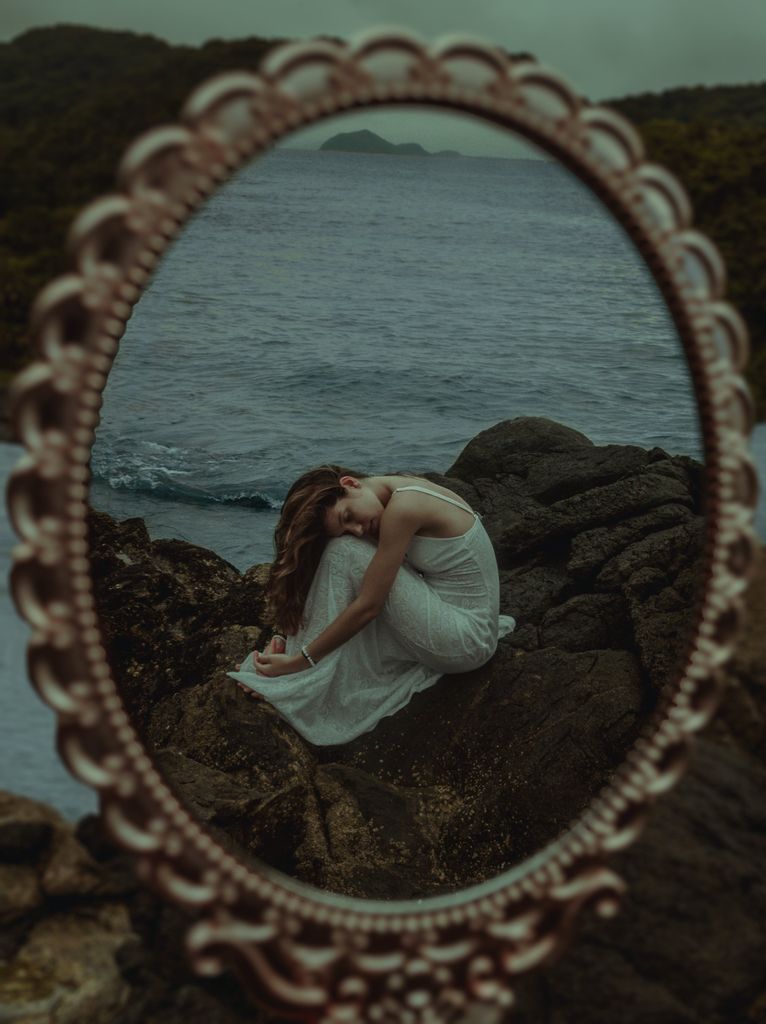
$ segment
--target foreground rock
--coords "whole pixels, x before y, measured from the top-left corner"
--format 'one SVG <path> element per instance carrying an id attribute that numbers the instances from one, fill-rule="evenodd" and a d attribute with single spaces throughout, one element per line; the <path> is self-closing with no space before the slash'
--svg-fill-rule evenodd
<path id="1" fill-rule="evenodd" d="M 632 1024 L 653 1020 L 674 1024 L 763 1024 L 766 1016 L 763 951 L 766 946 L 766 889 L 762 879 L 766 853 L 766 751 L 763 744 L 765 640 L 759 610 L 766 608 L 766 547 L 761 547 L 759 568 L 746 596 L 751 618 L 727 676 L 729 685 L 720 712 L 697 743 L 686 775 L 675 789 L 658 800 L 640 840 L 609 862 L 629 883 L 620 914 L 610 922 L 584 916 L 576 940 L 558 964 L 519 983 L 519 1015 L 472 1014 L 464 1024 L 612 1024 L 617 1020 Z M 96 1024 L 285 1024 L 278 1018 L 251 1008 L 230 976 L 207 980 L 192 975 L 183 959 L 182 940 L 190 919 L 183 910 L 164 905 L 137 884 L 129 858 L 110 843 L 97 816 L 87 816 L 75 827 L 64 822 L 57 813 L 33 801 L 0 792 L 0 1019 L 51 1024 L 86 1021 Z M 745 695 L 755 716 L 740 732 Z"/>
<path id="2" fill-rule="evenodd" d="M 759 567 L 745 598 L 751 617 L 727 675 L 728 687 L 720 712 L 698 741 L 687 774 L 673 791 L 659 799 L 642 837 L 610 862 L 629 884 L 620 915 L 608 922 L 585 916 L 575 943 L 556 966 L 519 983 L 519 1023 L 596 1024 L 659 1022 L 670 1024 L 762 1024 L 766 1019 L 763 950 L 766 946 L 766 889 L 762 881 L 766 852 L 766 646 L 762 625 L 766 604 L 766 548 L 761 547 Z M 185 965 L 180 946 L 188 919 L 183 911 L 162 904 L 136 884 L 129 859 L 107 841 L 99 817 L 88 816 L 74 829 L 53 812 L 30 801 L 0 793 L 0 869 L 4 894 L 0 918 L 0 1019 L 47 1022 L 108 1021 L 112 1024 L 283 1023 L 249 1007 L 230 976 L 207 980 L 194 977 Z M 361 746 L 342 764 L 339 750 L 319 752 L 302 745 L 270 709 L 221 685 L 237 714 L 205 733 L 202 714 L 197 718 L 199 755 L 222 740 L 221 764 L 231 764 L 225 772 L 182 750 L 193 739 L 191 706 L 213 707 L 202 683 L 181 677 L 186 686 L 175 693 L 180 726 L 161 747 L 165 769 L 209 822 L 225 819 L 230 833 L 263 845 L 265 836 L 247 828 L 248 805 L 266 816 L 258 790 L 284 793 L 267 823 L 287 851 L 302 829 L 290 806 L 307 814 L 308 792 L 289 782 L 313 772 L 313 813 L 322 814 L 322 799 L 341 813 L 329 817 L 347 846 L 338 845 L 339 864 L 355 865 L 351 828 L 337 829 L 342 812 L 363 821 L 362 808 L 373 807 L 391 845 L 400 838 L 415 873 L 421 857 L 401 823 L 420 818 L 421 800 L 430 800 L 432 821 L 454 821 L 448 788 L 437 788 L 396 786 L 357 767 Z M 121 527 L 128 539 L 112 553 L 127 571 L 126 552 L 135 564 L 168 564 L 166 542 L 148 542 L 135 522 Z M 230 576 L 242 609 L 249 608 L 248 587 L 257 605 L 252 623 L 237 617 L 226 642 L 235 645 L 257 635 L 258 569 Z M 229 569 L 214 560 L 207 571 L 224 592 Z M 505 648 L 498 656 L 545 654 L 545 647 Z M 500 1024 L 502 1016 L 475 1013 L 469 1024 Z M 201 566 L 209 555 L 192 548 L 183 564 Z M 381 889 L 398 879 L 389 855 L 389 871 L 381 870 Z M 460 731 L 457 717 L 443 743 L 453 743 Z M 187 589 L 195 586 L 192 574 L 177 577 Z M 214 591 L 206 608 L 215 609 L 221 597 Z M 506 774 L 516 753 L 506 749 Z M 364 882 L 375 889 L 373 869 Z M 470 691 L 475 699 L 492 687 Z M 476 860 L 488 861 L 480 845 Z M 159 702 L 172 709 L 172 695 Z M 206 635 L 203 615 L 198 636 Z"/>
<path id="3" fill-rule="evenodd" d="M 585 916 L 574 944 L 555 966 L 518 983 L 519 1015 L 471 1014 L 465 1024 L 536 1024 L 548 1020 L 563 1024 L 642 1024 L 650 1019 L 669 1024 L 762 1024 L 766 1007 L 763 960 L 766 937 L 766 888 L 761 881 L 766 850 L 766 767 L 748 753 L 700 739 L 686 776 L 676 789 L 659 801 L 641 839 L 611 862 L 629 883 L 620 915 L 609 922 Z M 230 975 L 208 980 L 195 977 L 184 962 L 181 943 L 190 919 L 183 911 L 163 904 L 136 884 L 128 857 L 108 844 L 97 817 L 87 816 L 74 831 L 54 814 L 29 801 L 0 792 L 0 851 L 6 884 L 0 924 L 0 1019 L 55 1024 L 85 1020 L 94 1024 L 246 1024 L 284 1024 L 281 1019 L 251 1008 Z M 50 874 L 67 877 L 66 895 L 50 893 L 43 879 Z M 30 806 L 41 822 L 41 831 L 29 830 Z M 56 847 L 67 850 L 65 864 L 56 865 Z"/>
<path id="4" fill-rule="evenodd" d="M 130 987 L 120 972 L 116 958 L 121 948 L 135 939 L 126 902 L 116 898 L 121 888 L 116 878 L 110 878 L 75 837 L 71 826 L 47 806 L 0 791 L 0 1021 L 88 1021 L 97 1024 L 109 1024 L 129 999 Z"/>
<path id="5" fill-rule="evenodd" d="M 8 396 L 9 392 L 9 382 L 0 378 L 0 442 L 16 443 L 17 444 L 21 443 L 11 426 L 10 421 Z"/>
<path id="6" fill-rule="evenodd" d="M 381 898 L 407 898 L 447 891 L 497 875 L 555 838 L 583 810 L 621 762 L 653 707 L 659 687 L 676 671 L 693 618 L 705 531 L 700 502 L 702 467 L 691 459 L 631 446 L 594 446 L 583 434 L 545 419 L 521 418 L 500 424 L 475 438 L 445 474 L 426 474 L 453 489 L 481 513 L 497 553 L 501 576 L 501 611 L 513 614 L 519 624 L 486 666 L 469 674 L 445 677 L 371 732 L 342 747 L 316 748 L 304 742 L 270 707 L 243 694 L 225 674 L 271 634 L 263 617 L 262 589 L 267 567 L 255 566 L 243 574 L 214 553 L 178 540 L 151 540 L 141 519 L 116 523 L 100 512 L 91 515 L 93 577 L 106 646 L 125 705 L 179 795 L 222 841 L 233 843 L 286 872 L 335 892 Z"/>
<path id="7" fill-rule="evenodd" d="M 138 884 L 128 857 L 115 849 L 102 833 L 99 819 L 90 815 L 76 828 L 41 803 L 0 790 L 0 1021 L 38 1024 L 138 1024 L 196 1020 L 217 1021 L 266 1019 L 252 1013 L 234 984 L 218 986 L 229 993 L 229 1004 L 242 1010 L 222 1013 L 214 982 L 206 987 L 185 966 L 181 944 L 188 919 L 183 912 L 162 905 Z"/>
<path id="8" fill-rule="evenodd" d="M 559 1024 L 643 1024 L 647 1021 L 661 1021 L 665 1024 L 762 1024 L 766 1019 L 766 975 L 764 969 L 766 890 L 762 880 L 766 854 L 766 767 L 746 753 L 699 739 L 686 776 L 669 796 L 659 801 L 641 839 L 612 863 L 629 885 L 620 915 L 609 923 L 586 917 L 576 943 L 554 968 L 526 981 L 521 990 L 523 1010 L 514 1020 L 527 1024 L 553 1019 Z"/>

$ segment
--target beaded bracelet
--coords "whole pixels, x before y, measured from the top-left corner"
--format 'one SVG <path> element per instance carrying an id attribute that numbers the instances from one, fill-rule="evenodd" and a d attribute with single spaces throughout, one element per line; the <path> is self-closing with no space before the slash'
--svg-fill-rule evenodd
<path id="1" fill-rule="evenodd" d="M 301 652 L 304 657 L 309 662 L 312 667 L 316 667 L 316 662 L 311 656 L 308 652 L 304 644 L 301 648 Z"/>

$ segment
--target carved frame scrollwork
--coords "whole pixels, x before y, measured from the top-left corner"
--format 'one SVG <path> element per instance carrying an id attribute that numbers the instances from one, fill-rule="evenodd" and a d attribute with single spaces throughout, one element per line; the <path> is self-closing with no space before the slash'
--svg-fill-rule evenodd
<path id="1" fill-rule="evenodd" d="M 742 317 L 723 299 L 726 272 L 711 240 L 692 228 L 692 209 L 682 186 L 665 168 L 646 161 L 642 139 L 622 115 L 581 98 L 562 77 L 532 58 L 517 59 L 482 41 L 447 35 L 429 45 L 404 30 L 374 29 L 345 44 L 317 40 L 277 47 L 256 72 L 223 73 L 197 87 L 183 107 L 180 124 L 155 128 L 132 142 L 119 165 L 117 190 L 87 205 L 69 231 L 72 271 L 52 281 L 39 293 L 31 315 L 36 360 L 17 376 L 11 391 L 11 418 L 26 449 L 7 484 L 8 508 L 21 543 L 15 547 L 10 587 L 19 612 L 32 627 L 27 663 L 36 691 L 59 714 L 58 750 L 72 774 L 99 791 L 103 817 L 114 839 L 133 852 L 140 876 L 164 896 L 196 911 L 186 944 L 194 969 L 209 976 L 231 965 L 254 996 L 277 1012 L 335 1024 L 357 1020 L 423 1022 L 447 1019 L 474 1001 L 512 1006 L 515 978 L 560 956 L 585 905 L 606 917 L 615 913 L 624 883 L 605 863 L 608 855 L 635 840 L 654 800 L 683 774 L 693 734 L 709 720 L 722 694 L 722 676 L 744 622 L 743 592 L 754 567 L 756 540 L 752 522 L 759 484 L 746 444 L 755 415 L 743 375 L 750 343 Z M 127 719 L 102 646 L 89 570 L 86 512 L 89 460 L 105 383 L 131 311 L 163 253 L 194 210 L 232 173 L 291 131 L 346 109 L 382 104 L 429 105 L 474 115 L 524 136 L 572 170 L 605 204 L 637 245 L 666 300 L 686 353 L 698 401 L 706 455 L 707 524 L 704 578 L 694 633 L 679 677 L 667 684 L 658 709 L 608 786 L 561 837 L 508 875 L 449 897 L 396 904 L 333 897 L 295 882 L 267 867 L 255 871 L 218 846 L 169 791 Z"/>

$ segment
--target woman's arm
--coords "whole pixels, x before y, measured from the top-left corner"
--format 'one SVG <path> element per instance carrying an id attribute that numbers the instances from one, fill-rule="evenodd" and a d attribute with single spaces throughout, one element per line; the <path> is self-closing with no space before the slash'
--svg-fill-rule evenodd
<path id="1" fill-rule="evenodd" d="M 363 578 L 359 595 L 316 637 L 306 644 L 307 651 L 317 663 L 360 631 L 381 612 L 413 535 L 422 524 L 422 513 L 416 511 L 404 501 L 384 512 L 380 519 L 377 551 L 370 562 Z M 299 671 L 312 667 L 302 654 L 292 655 L 257 655 L 257 672 L 264 675 L 276 675 Z"/>

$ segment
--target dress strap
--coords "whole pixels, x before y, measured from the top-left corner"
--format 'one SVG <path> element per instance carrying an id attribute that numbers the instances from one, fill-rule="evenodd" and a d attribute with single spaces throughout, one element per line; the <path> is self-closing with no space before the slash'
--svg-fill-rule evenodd
<path id="1" fill-rule="evenodd" d="M 419 485 L 408 485 L 397 488 L 392 491 L 392 495 L 398 491 L 409 490 L 414 490 L 431 495 L 449 502 L 456 506 L 461 508 L 479 518 L 481 518 L 480 514 L 449 497 L 432 490 Z"/>

